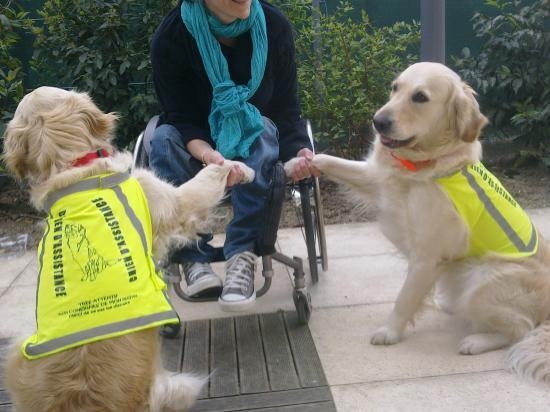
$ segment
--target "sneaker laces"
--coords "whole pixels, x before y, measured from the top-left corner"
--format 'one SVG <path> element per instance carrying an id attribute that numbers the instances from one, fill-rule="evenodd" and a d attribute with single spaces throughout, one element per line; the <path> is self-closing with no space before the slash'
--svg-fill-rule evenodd
<path id="1" fill-rule="evenodd" d="M 210 267 L 210 263 L 206 262 L 191 262 L 183 265 L 183 269 L 185 274 L 187 283 L 190 284 L 194 283 L 198 279 L 203 275 L 207 274 L 211 274 L 212 271 Z"/>
<path id="2" fill-rule="evenodd" d="M 246 251 L 246 252 L 239 253 L 228 260 L 227 267 L 228 267 L 224 287 L 227 289 L 235 288 L 243 290 L 248 288 L 252 280 L 253 282 L 254 269 L 257 257 L 254 253 Z"/>

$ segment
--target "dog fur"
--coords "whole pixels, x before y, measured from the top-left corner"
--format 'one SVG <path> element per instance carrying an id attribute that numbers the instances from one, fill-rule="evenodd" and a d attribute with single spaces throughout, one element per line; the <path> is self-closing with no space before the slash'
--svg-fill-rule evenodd
<path id="1" fill-rule="evenodd" d="M 205 382 L 205 378 L 184 374 L 173 374 L 163 370 L 160 361 L 160 348 L 158 328 L 144 330 L 88 344 L 35 360 L 28 360 L 22 356 L 20 343 L 14 347 L 7 359 L 7 386 L 17 411 L 83 411 L 90 412 L 186 410 L 195 400 Z M 88 177 L 109 172 L 124 172 L 130 169 L 133 160 L 130 153 L 116 151 L 111 143 L 117 115 L 100 111 L 87 94 L 50 87 L 40 87 L 23 98 L 6 130 L 4 145 L 4 158 L 8 168 L 19 178 L 29 181 L 31 203 L 37 208 L 42 210 L 48 194 Z M 196 177 L 177 188 L 158 179 L 149 170 L 137 169 L 131 172 L 141 185 L 149 204 L 153 229 L 153 252 L 157 259 L 167 254 L 175 237 L 177 245 L 197 237 L 197 233 L 203 231 L 214 209 L 223 198 L 228 174 L 232 165 L 237 163 L 243 172 L 243 182 L 250 182 L 254 177 L 254 171 L 241 163 L 228 161 L 223 165 L 210 165 L 201 170 Z M 105 149 L 110 155 L 79 167 L 73 167 L 72 163 L 87 153 L 99 149 Z"/>
<path id="2" fill-rule="evenodd" d="M 482 150 L 478 137 L 487 120 L 480 111 L 473 90 L 450 69 L 438 63 L 419 63 L 411 66 L 398 76 L 393 84 L 390 99 L 374 116 L 376 136 L 372 150 L 365 161 L 352 161 L 321 154 L 314 156 L 313 164 L 329 178 L 344 185 L 363 203 L 376 207 L 381 230 L 408 260 L 407 276 L 388 321 L 371 336 L 371 344 L 390 345 L 402 341 L 406 324 L 412 321 L 425 300 L 433 290 L 442 309 L 455 315 L 469 325 L 468 334 L 457 344 L 460 354 L 477 354 L 513 345 L 508 352 L 508 365 L 526 379 L 550 385 L 550 251 L 547 242 L 541 236 L 537 253 L 527 258 L 512 259 L 493 254 L 467 258 L 469 228 L 456 211 L 452 202 L 435 182 L 436 178 L 453 174 L 465 166 L 481 160 Z M 395 157 L 413 162 L 417 171 L 410 171 Z"/>

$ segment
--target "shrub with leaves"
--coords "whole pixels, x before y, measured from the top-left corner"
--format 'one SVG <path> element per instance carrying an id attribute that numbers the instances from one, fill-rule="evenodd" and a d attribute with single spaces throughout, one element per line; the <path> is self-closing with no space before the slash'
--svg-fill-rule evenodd
<path id="1" fill-rule="evenodd" d="M 44 75 L 44 79 L 56 78 L 57 86 L 77 89 L 88 92 L 103 111 L 117 111 L 121 116 L 117 134 L 117 144 L 122 147 L 134 139 L 146 123 L 147 119 L 158 111 L 156 99 L 150 85 L 151 70 L 149 55 L 151 36 L 161 19 L 173 5 L 173 0 L 141 0 L 46 0 L 39 14 L 44 18 L 44 26 L 36 30 L 35 53 L 33 63 L 36 70 Z"/>
<path id="2" fill-rule="evenodd" d="M 28 13 L 23 10 L 16 2 L 8 1 L 0 7 L 0 136 L 3 135 L 5 124 L 12 117 L 16 107 L 24 94 L 22 62 L 14 56 L 13 52 L 21 38 L 22 33 L 30 31 L 32 27 L 32 20 L 28 18 Z"/>
<path id="3" fill-rule="evenodd" d="M 298 76 L 303 114 L 313 122 L 317 140 L 334 153 L 347 157 L 358 158 L 365 154 L 372 138 L 372 118 L 375 112 L 387 99 L 391 82 L 395 75 L 417 59 L 412 52 L 418 50 L 420 37 L 419 24 L 414 21 L 410 23 L 399 22 L 391 26 L 375 27 L 370 21 L 366 12 L 362 11 L 360 20 L 352 19 L 353 7 L 349 1 L 341 1 L 333 15 L 320 14 L 316 25 L 312 23 L 312 8 L 310 0 L 296 0 L 291 2 L 282 0 L 277 3 L 292 22 L 297 32 L 296 37 Z"/>
<path id="4" fill-rule="evenodd" d="M 550 165 L 550 32 L 548 28 L 548 18 L 550 14 L 550 0 L 525 1 L 487 0 L 486 4 L 494 8 L 495 14 L 491 16 L 479 13 L 474 14 L 472 21 L 476 36 L 484 41 L 479 55 L 472 55 L 468 48 L 463 49 L 462 57 L 454 61 L 463 78 L 478 91 L 484 112 L 489 116 L 492 126 L 490 130 L 495 138 L 512 138 L 522 142 L 526 147 L 526 154 L 535 155 Z"/>

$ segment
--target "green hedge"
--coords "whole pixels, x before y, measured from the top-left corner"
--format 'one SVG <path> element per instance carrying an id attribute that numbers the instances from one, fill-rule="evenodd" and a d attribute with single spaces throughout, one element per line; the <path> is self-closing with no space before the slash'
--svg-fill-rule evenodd
<path id="1" fill-rule="evenodd" d="M 16 107 L 24 94 L 24 89 L 23 85 L 24 75 L 22 68 L 22 62 L 14 54 L 14 50 L 20 41 L 22 33 L 29 32 L 33 26 L 32 22 L 28 17 L 28 13 L 23 10 L 15 3 L 7 2 L 7 4 L 0 6 L 0 136 L 3 135 L 4 127 L 5 123 L 12 117 Z"/>
<path id="2" fill-rule="evenodd" d="M 149 53 L 149 44 L 153 33 L 162 18 L 173 6 L 173 0 L 46 0 L 39 13 L 43 20 L 43 25 L 34 31 L 36 35 L 34 59 L 32 63 L 35 70 L 41 74 L 44 82 L 48 79 L 56 79 L 56 86 L 72 88 L 88 92 L 103 111 L 116 111 L 122 115 L 117 132 L 117 144 L 122 147 L 134 140 L 150 116 L 158 111 L 156 99 L 150 86 L 151 72 Z"/>
<path id="3" fill-rule="evenodd" d="M 548 24 L 550 13 L 550 0 L 526 1 L 489 0 L 484 3 L 495 11 L 492 15 L 477 13 L 472 18 L 474 30 L 483 43 L 481 51 L 478 55 L 471 55 L 469 49 L 465 48 L 461 57 L 454 62 L 464 78 L 478 91 L 483 110 L 489 116 L 491 123 L 490 134 L 497 139 L 515 139 L 525 146 L 525 155 L 537 157 L 550 166 L 550 33 Z"/>

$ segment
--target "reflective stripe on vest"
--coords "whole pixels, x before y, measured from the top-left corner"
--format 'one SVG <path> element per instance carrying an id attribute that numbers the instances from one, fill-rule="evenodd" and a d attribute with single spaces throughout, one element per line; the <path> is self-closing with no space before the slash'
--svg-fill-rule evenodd
<path id="1" fill-rule="evenodd" d="M 467 256 L 479 256 L 489 253 L 494 253 L 508 257 L 515 258 L 525 257 L 535 254 L 538 248 L 538 234 L 529 217 L 502 185 L 497 178 L 486 169 L 481 162 L 472 165 L 468 165 L 453 175 L 437 179 L 440 186 L 452 201 L 457 211 L 467 225 L 470 231 L 469 248 Z"/>
<path id="2" fill-rule="evenodd" d="M 36 312 L 37 332 L 23 343 L 22 352 L 25 357 L 32 359 L 45 356 L 88 343 L 178 321 L 178 317 L 166 297 L 166 285 L 160 277 L 152 257 L 152 225 L 146 198 L 138 181 L 127 174 L 118 173 L 86 179 L 50 195 L 46 202 L 49 212 L 46 231 L 39 245 L 39 274 Z"/>

